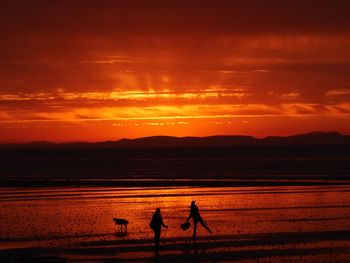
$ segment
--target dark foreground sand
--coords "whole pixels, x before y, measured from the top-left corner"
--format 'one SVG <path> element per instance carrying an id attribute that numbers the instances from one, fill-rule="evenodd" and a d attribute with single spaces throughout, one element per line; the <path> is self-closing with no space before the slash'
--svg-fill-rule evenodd
<path id="1" fill-rule="evenodd" d="M 83 244 L 78 248 L 44 248 L 12 250 L 3 251 L 0 258 L 5 262 L 27 261 L 38 262 L 152 262 L 156 261 L 165 262 L 222 262 L 226 261 L 261 262 L 349 262 L 350 258 L 350 231 L 324 231 L 326 232 L 269 233 L 263 234 L 215 236 L 211 237 L 203 237 L 195 244 L 184 238 L 175 238 L 163 240 L 162 252 L 159 258 L 155 259 L 151 250 L 152 244 L 152 240 L 116 241 L 110 241 L 88 242 Z"/>
<path id="2" fill-rule="evenodd" d="M 350 262 L 350 186 L 343 184 L 325 185 L 274 186 L 216 187 L 173 186 L 169 187 L 66 187 L 22 188 L 0 188 L 0 215 L 1 225 L 0 262 L 186 262 Z M 188 214 L 188 207 L 191 200 L 197 200 L 203 217 L 213 231 L 213 235 L 208 234 L 203 228 L 199 227 L 199 239 L 195 245 L 191 239 L 191 229 L 185 232 L 179 227 Z M 165 222 L 170 225 L 168 231 L 162 233 L 162 244 L 160 257 L 155 260 L 152 245 L 152 231 L 147 227 L 155 207 L 161 207 Z M 130 222 L 127 235 L 121 235 L 112 222 L 113 217 L 127 218 Z"/>

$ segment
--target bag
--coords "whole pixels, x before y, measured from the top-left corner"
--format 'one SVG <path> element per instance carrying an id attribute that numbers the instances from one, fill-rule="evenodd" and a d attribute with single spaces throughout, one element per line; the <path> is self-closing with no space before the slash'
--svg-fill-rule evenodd
<path id="1" fill-rule="evenodd" d="M 181 224 L 181 229 L 184 231 L 186 231 L 188 228 L 189 230 L 190 224 L 189 222 L 184 222 L 186 223 Z"/>
<path id="2" fill-rule="evenodd" d="M 155 219 L 153 216 L 149 224 L 150 227 L 153 231 L 156 227 L 156 224 Z"/>

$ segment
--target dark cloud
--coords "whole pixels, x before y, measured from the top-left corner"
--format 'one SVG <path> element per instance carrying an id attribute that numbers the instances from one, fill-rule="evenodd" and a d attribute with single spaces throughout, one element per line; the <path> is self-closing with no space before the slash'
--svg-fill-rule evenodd
<path id="1" fill-rule="evenodd" d="M 0 31 L 10 35 L 25 34 L 51 34 L 55 35 L 76 34 L 118 35 L 141 34 L 202 34 L 208 33 L 241 34 L 261 32 L 310 31 L 347 31 L 350 27 L 350 20 L 348 14 L 350 6 L 349 0 L 336 0 L 332 1 L 326 0 L 313 1 L 309 0 L 268 0 L 264 1 L 256 0 L 189 0 L 172 0 L 168 1 L 156 0 L 127 0 L 123 1 L 105 0 L 53 0 L 49 1 L 43 0 L 2 0 L 0 6 Z"/>
<path id="2" fill-rule="evenodd" d="M 198 127 L 206 127 L 207 117 L 240 115 L 256 114 L 258 118 L 268 115 L 306 115 L 310 118 L 318 118 L 319 127 L 328 128 L 332 123 L 326 115 L 331 114 L 348 120 L 349 109 L 350 67 L 350 30 L 349 1 L 273 0 L 191 0 L 108 0 L 1 0 L 0 5 L 0 132 L 9 132 L 1 129 L 8 122 L 42 120 L 56 121 L 90 119 L 112 120 L 116 117 L 130 117 L 185 116 L 198 115 L 202 126 L 193 126 L 193 135 L 197 135 Z M 259 128 L 269 126 L 256 120 L 255 134 L 263 133 Z M 219 125 L 215 133 L 232 133 L 232 126 L 220 131 Z M 110 123 L 105 127 L 111 134 L 114 129 Z M 35 138 L 42 139 L 43 134 L 36 130 L 37 134 Z M 19 125 L 12 134 L 21 134 Z M 142 129 L 135 134 L 146 136 Z M 269 125 L 274 126 L 276 121 L 270 120 Z M 343 131 L 350 130 L 344 125 Z M 341 127 L 339 118 L 337 125 Z M 64 140 L 70 136 L 68 132 Z"/>

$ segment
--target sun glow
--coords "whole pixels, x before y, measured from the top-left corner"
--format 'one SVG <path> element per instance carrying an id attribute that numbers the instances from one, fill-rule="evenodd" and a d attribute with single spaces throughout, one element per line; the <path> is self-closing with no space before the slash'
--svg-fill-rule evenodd
<path id="1" fill-rule="evenodd" d="M 145 12 L 151 5 L 132 5 L 107 1 L 106 6 L 84 4 L 78 9 L 68 8 L 63 4 L 54 8 L 50 2 L 41 5 L 40 12 L 30 4 L 25 9 L 10 3 L 0 6 L 2 20 L 0 50 L 4 51 L 0 56 L 0 142 L 22 140 L 28 135 L 28 140 L 69 140 L 77 139 L 90 140 L 159 134 L 168 135 L 192 135 L 233 134 L 237 133 L 261 136 L 294 134 L 299 132 L 336 130 L 343 133 L 350 133 L 350 80 L 348 67 L 350 59 L 350 40 L 348 16 L 338 12 L 347 8 L 332 8 L 337 4 L 317 5 L 324 11 L 310 14 L 310 6 L 306 3 L 308 12 L 303 13 L 303 20 L 299 16 L 303 9 L 290 6 L 295 12 L 276 12 L 275 4 L 265 3 L 254 11 L 253 6 L 227 1 L 228 7 L 216 9 L 221 3 L 206 1 L 199 6 L 193 6 L 189 3 L 172 5 L 166 1 L 159 3 L 160 12 Z M 49 127 L 60 127 L 59 135 Z M 19 16 L 13 17 L 13 10 L 17 11 Z M 263 8 L 266 12 L 261 16 Z"/>

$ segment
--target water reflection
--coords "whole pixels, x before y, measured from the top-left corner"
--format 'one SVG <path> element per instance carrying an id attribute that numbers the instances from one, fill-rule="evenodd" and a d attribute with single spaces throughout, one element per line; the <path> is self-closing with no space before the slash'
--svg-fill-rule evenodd
<path id="1" fill-rule="evenodd" d="M 225 188 L 195 187 L 175 187 L 121 188 L 108 187 L 70 188 L 66 187 L 34 189 L 0 189 L 0 217 L 1 249 L 20 247 L 51 247 L 62 246 L 78 247 L 84 244 L 94 245 L 102 242 L 119 248 L 118 258 L 124 256 L 120 247 L 128 247 L 125 253 L 130 256 L 130 244 L 148 247 L 152 242 L 153 234 L 148 222 L 157 206 L 161 208 L 163 217 L 169 226 L 165 239 L 166 245 L 161 255 L 174 254 L 184 244 L 191 244 L 192 229 L 184 231 L 179 227 L 187 219 L 191 200 L 197 200 L 201 213 L 215 235 L 210 237 L 204 228 L 198 228 L 199 244 L 190 246 L 191 251 L 187 252 L 196 258 L 202 253 L 201 246 L 207 241 L 206 249 L 210 249 L 210 244 L 213 244 L 213 249 L 230 253 L 246 242 L 247 246 L 259 246 L 273 238 L 269 233 L 282 244 L 286 235 L 278 233 L 291 233 L 291 238 L 299 239 L 302 235 L 293 237 L 293 233 L 328 233 L 342 233 L 350 229 L 350 188 L 346 186 L 291 186 L 289 187 L 229 187 Z M 127 233 L 120 233 L 112 219 L 123 218 L 129 221 Z M 141 248 L 135 249 L 135 253 L 143 253 Z M 324 243 L 321 246 L 330 247 L 331 245 Z M 325 239 L 321 242 L 329 242 Z"/>

